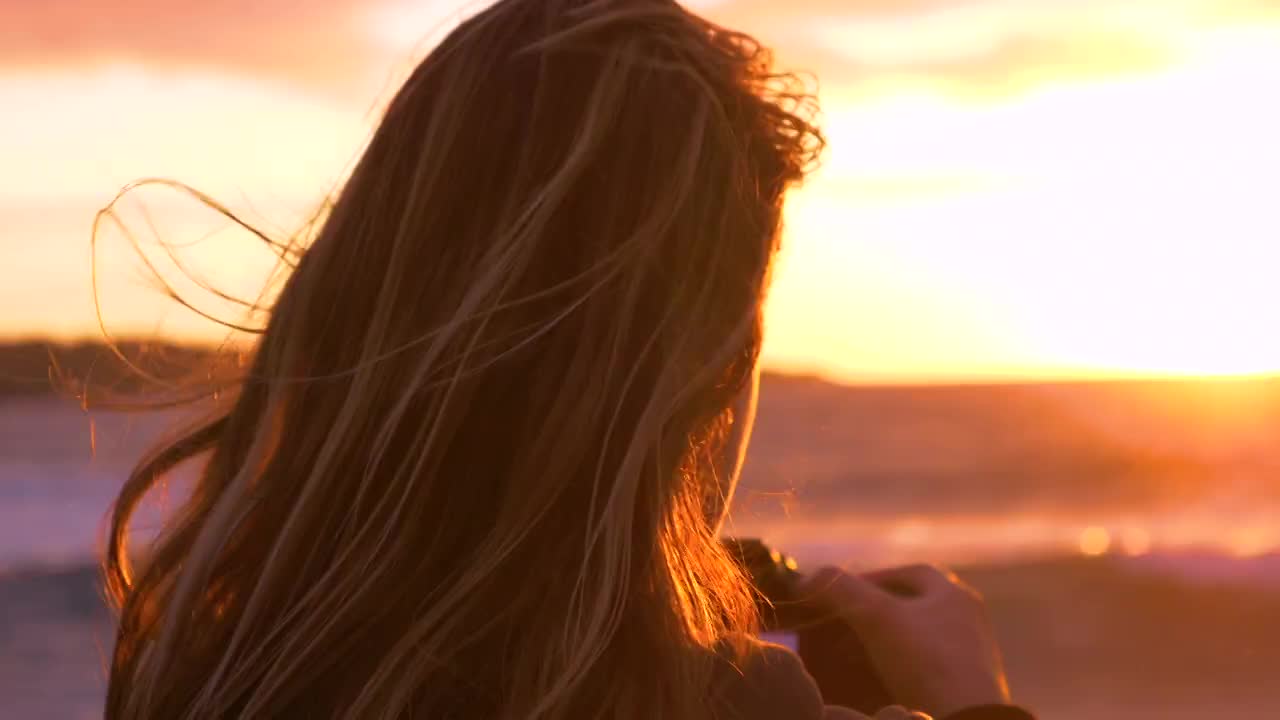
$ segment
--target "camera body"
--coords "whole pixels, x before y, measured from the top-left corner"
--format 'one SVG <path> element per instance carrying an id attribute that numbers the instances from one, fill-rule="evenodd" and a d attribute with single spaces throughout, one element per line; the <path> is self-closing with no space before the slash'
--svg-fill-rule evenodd
<path id="1" fill-rule="evenodd" d="M 871 715 L 894 702 L 878 675 L 863 644 L 851 627 L 828 608 L 820 607 L 805 599 L 801 590 L 803 576 L 795 559 L 768 547 L 761 539 L 724 539 L 726 547 L 743 568 L 758 592 L 758 606 L 763 630 L 767 633 L 781 633 L 795 638 L 792 645 L 817 683 L 827 704 L 844 706 Z"/>

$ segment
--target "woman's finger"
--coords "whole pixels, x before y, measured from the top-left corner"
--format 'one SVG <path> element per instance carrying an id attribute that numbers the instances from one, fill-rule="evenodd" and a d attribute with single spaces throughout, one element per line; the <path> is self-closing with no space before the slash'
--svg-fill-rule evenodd
<path id="1" fill-rule="evenodd" d="M 951 572 L 932 565 L 921 564 L 874 571 L 862 576 L 866 581 L 893 595 L 903 597 L 914 597 L 926 595 L 955 586 L 959 581 Z"/>
<path id="2" fill-rule="evenodd" d="M 807 578 L 800 588 L 802 596 L 807 599 L 846 613 L 854 613 L 879 607 L 890 598 L 880 586 L 866 579 L 832 567 L 824 567 Z"/>
<path id="3" fill-rule="evenodd" d="M 910 711 L 900 706 L 891 706 L 881 710 L 875 715 L 873 720 L 931 720 L 930 716 L 923 713 Z"/>

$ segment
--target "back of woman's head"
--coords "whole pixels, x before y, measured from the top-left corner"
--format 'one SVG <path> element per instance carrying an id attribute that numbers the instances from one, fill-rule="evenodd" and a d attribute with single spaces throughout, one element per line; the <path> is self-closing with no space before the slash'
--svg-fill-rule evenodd
<path id="1" fill-rule="evenodd" d="M 751 626 L 751 598 L 719 545 L 705 509 L 720 487 L 716 472 L 734 397 L 748 381 L 760 346 L 760 303 L 776 241 L 783 192 L 811 163 L 821 139 L 803 116 L 809 102 L 790 79 L 770 74 L 768 56 L 750 39 L 709 24 L 666 0 L 505 0 L 459 26 L 416 70 L 396 97 L 316 238 L 287 279 L 237 393 L 211 419 L 142 462 L 118 500 L 108 548 L 107 581 L 123 607 L 107 705 L 109 717 L 336 715 L 352 717 L 681 717 L 706 713 L 708 671 L 718 645 Z M 127 562 L 126 529 L 131 511 L 160 475 L 185 458 L 208 455 L 195 490 L 135 574 Z"/>

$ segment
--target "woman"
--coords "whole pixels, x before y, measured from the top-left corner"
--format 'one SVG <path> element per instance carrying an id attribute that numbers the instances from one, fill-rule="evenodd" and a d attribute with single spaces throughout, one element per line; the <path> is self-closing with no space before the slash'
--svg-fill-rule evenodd
<path id="1" fill-rule="evenodd" d="M 807 117 L 810 101 L 788 77 L 770 74 L 768 56 L 753 40 L 695 17 L 668 0 L 503 0 L 460 26 L 417 68 L 395 99 L 320 230 L 284 284 L 236 393 L 222 395 L 213 416 L 141 462 L 114 507 L 106 564 L 107 583 L 122 610 L 105 715 L 110 718 L 307 717 L 544 718 L 862 717 L 823 703 L 795 656 L 752 642 L 754 598 L 716 535 L 750 431 L 764 292 L 777 242 L 783 193 L 812 165 L 822 139 Z M 894 697 L 942 714 L 1007 701 L 999 665 L 974 603 L 941 574 L 917 570 L 898 573 L 919 591 L 913 602 L 899 601 L 868 580 L 827 573 L 812 594 L 860 628 Z M 140 499 L 176 463 L 199 457 L 202 469 L 194 491 L 135 571 L 128 562 L 127 524 Z"/>

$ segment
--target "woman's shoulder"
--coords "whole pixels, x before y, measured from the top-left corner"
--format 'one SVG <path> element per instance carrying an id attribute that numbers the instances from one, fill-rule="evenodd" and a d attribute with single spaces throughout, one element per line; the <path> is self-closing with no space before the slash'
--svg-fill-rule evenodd
<path id="1" fill-rule="evenodd" d="M 749 637 L 739 644 L 743 647 L 731 655 L 736 658 L 723 663 L 717 680 L 721 711 L 717 720 L 866 720 L 866 716 L 851 710 L 825 706 L 818 686 L 797 655 L 788 648 Z"/>
<path id="2" fill-rule="evenodd" d="M 716 677 L 718 704 L 722 711 L 717 718 L 724 720 L 777 720 L 781 718 L 794 718 L 798 720 L 822 720 L 823 705 L 821 695 L 816 684 L 797 655 L 783 646 L 749 638 L 733 643 L 733 652 L 726 651 Z"/>
<path id="3" fill-rule="evenodd" d="M 912 712 L 896 706 L 883 709 L 873 718 L 846 707 L 825 705 L 815 679 L 807 671 L 798 655 L 786 647 L 753 638 L 747 638 L 738 644 L 743 647 L 735 653 L 737 660 L 726 660 L 717 679 L 720 711 L 716 720 L 930 720 L 927 715 Z"/>

